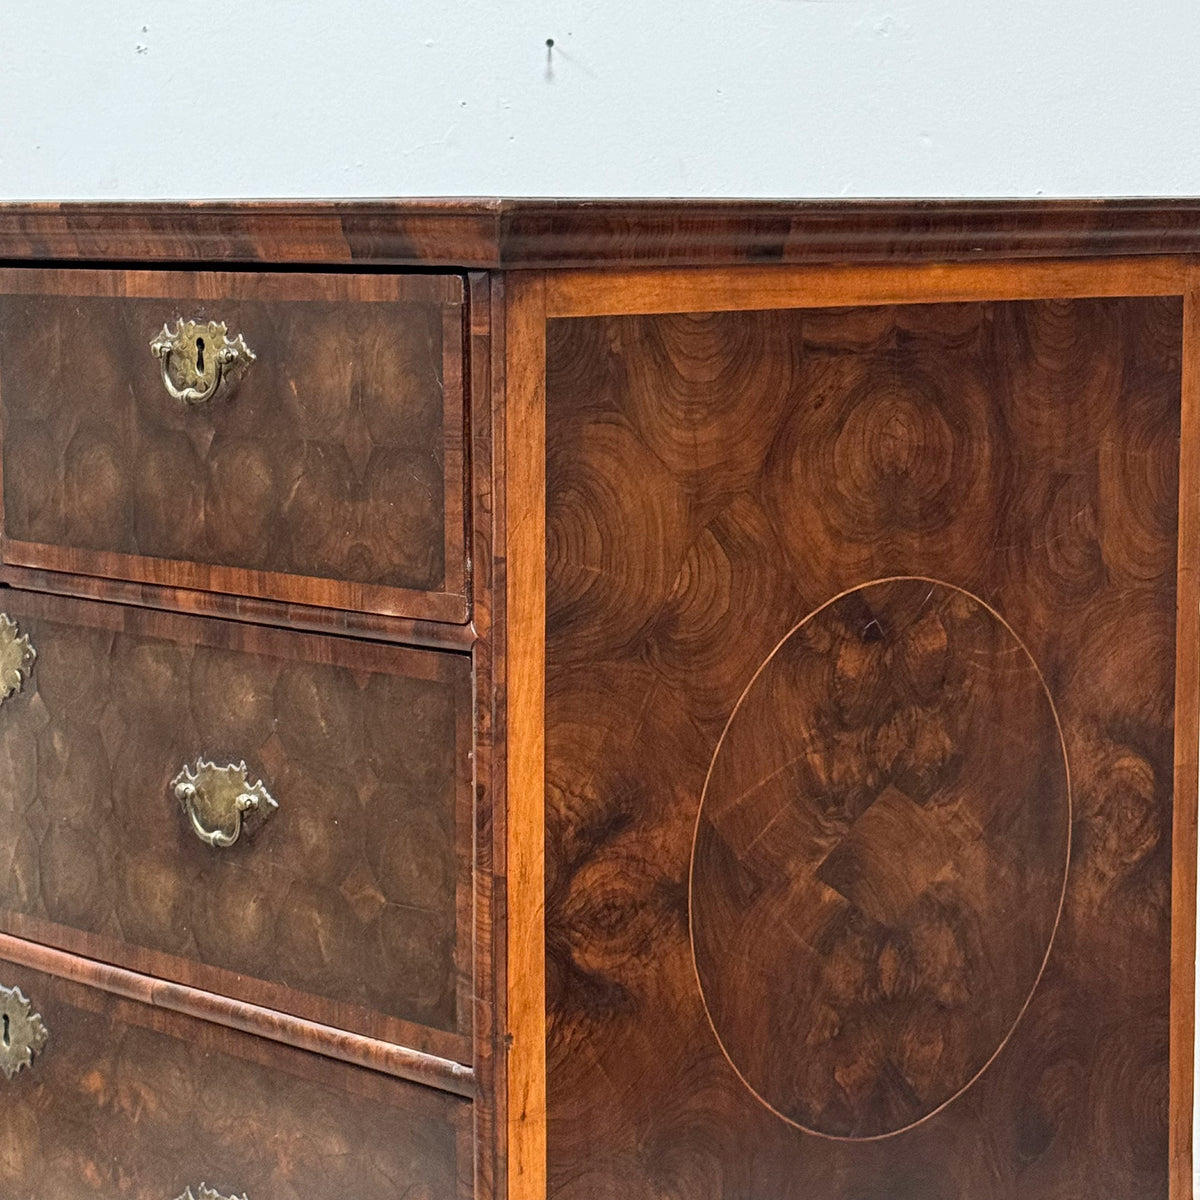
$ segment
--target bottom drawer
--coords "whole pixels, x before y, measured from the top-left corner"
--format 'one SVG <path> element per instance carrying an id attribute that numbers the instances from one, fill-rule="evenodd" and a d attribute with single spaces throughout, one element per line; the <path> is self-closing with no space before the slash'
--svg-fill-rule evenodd
<path id="1" fill-rule="evenodd" d="M 31 1064 L 7 1079 L 0 1075 L 0 1198 L 8 1200 L 73 1200 L 98 1196 L 139 1200 L 175 1200 L 190 1191 L 199 1200 L 203 1183 L 222 1196 L 245 1196 L 250 1200 L 448 1200 L 471 1193 L 471 1106 L 468 1101 L 10 964 L 0 962 L 0 985 L 19 989 L 43 1021 L 49 1037 Z M 19 1013 L 13 1011 L 0 1030 L 0 1042 L 23 1036 Z"/>

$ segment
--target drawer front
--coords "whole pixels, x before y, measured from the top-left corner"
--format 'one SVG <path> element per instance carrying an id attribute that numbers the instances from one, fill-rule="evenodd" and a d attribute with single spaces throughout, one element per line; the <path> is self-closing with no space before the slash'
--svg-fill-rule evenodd
<path id="1" fill-rule="evenodd" d="M 460 623 L 467 618 L 464 521 L 463 290 L 459 277 L 13 270 L 0 272 L 0 401 L 3 413 L 4 557 L 13 564 Z"/>
<path id="2" fill-rule="evenodd" d="M 470 1196 L 470 1102 L 101 992 L 34 971 L 0 962 L 0 986 L 20 991 L 48 1033 L 42 1049 L 10 1079 L 0 1078 L 0 1194 L 12 1200 L 73 1200 L 100 1195 L 141 1200 L 175 1200 L 205 1184 L 222 1196 L 261 1200 L 324 1200 L 343 1196 L 363 1200 L 442 1200 Z"/>
<path id="3" fill-rule="evenodd" d="M 13 690 L 0 704 L 0 818 L 6 831 L 0 882 L 0 924 L 7 932 L 127 967 L 459 1060 L 469 1057 L 471 669 L 467 656 L 300 634 L 5 589 L 0 594 L 0 667 Z M 37 657 L 20 663 L 26 639 Z M 240 796 L 256 806 L 239 812 Z"/>

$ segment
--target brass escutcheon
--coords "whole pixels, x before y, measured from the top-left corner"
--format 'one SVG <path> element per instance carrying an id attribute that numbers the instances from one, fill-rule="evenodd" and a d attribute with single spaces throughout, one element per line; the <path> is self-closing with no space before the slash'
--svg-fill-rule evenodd
<path id="1" fill-rule="evenodd" d="M 230 340 L 225 322 L 210 321 L 203 323 L 178 317 L 174 331 L 164 324 L 162 332 L 149 343 L 153 354 L 159 358 L 163 383 L 171 397 L 192 407 L 212 400 L 225 381 L 234 382 L 256 358 L 240 334 Z"/>
<path id="2" fill-rule="evenodd" d="M 48 1039 L 48 1032 L 40 1015 L 33 1011 L 31 1004 L 18 988 L 8 988 L 0 985 L 0 1069 L 9 1081 L 23 1068 L 32 1066 L 34 1057 L 42 1051 Z"/>
<path id="3" fill-rule="evenodd" d="M 259 825 L 271 816 L 279 806 L 260 780 L 250 784 L 245 762 L 220 766 L 199 757 L 194 768 L 186 765 L 171 782 L 171 789 L 187 814 L 193 831 L 200 840 L 211 847 L 226 848 L 233 845 L 250 824 Z"/>

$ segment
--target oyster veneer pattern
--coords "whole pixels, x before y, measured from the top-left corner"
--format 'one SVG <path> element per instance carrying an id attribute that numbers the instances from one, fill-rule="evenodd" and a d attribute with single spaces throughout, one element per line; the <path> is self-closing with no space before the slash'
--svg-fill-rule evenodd
<path id="1" fill-rule="evenodd" d="M 133 1200 L 169 1200 L 203 1180 L 227 1195 L 259 1200 L 312 1200 L 316 1197 L 353 1197 L 357 1200 L 466 1200 L 469 1195 L 470 1104 L 460 1099 L 286 1047 L 265 1045 L 252 1036 L 109 995 L 26 968 L 4 964 L 5 975 L 35 998 L 55 1032 L 52 1046 L 6 1087 L 0 1111 L 0 1194 L 78 1200 L 99 1195 L 126 1196 Z"/>
<path id="2" fill-rule="evenodd" d="M 322 300 L 327 291 L 354 287 L 318 276 L 271 283 L 271 295 L 256 299 L 254 279 L 224 299 L 191 296 L 198 284 L 184 283 L 172 297 L 0 294 L 0 399 L 3 405 L 4 530 L 10 562 L 70 569 L 99 555 L 121 555 L 110 573 L 157 582 L 175 582 L 173 562 L 237 570 L 235 590 L 288 599 L 308 599 L 300 581 L 309 578 L 365 587 L 359 607 L 463 619 L 461 283 L 451 276 L 401 281 L 391 287 L 425 298 Z M 150 343 L 165 321 L 177 318 L 224 320 L 254 348 L 256 359 L 238 380 L 201 405 L 186 405 L 168 395 Z M 0 275 L 0 289 L 27 287 L 28 271 Z"/>
<path id="3" fill-rule="evenodd" d="M 373 1012 L 458 1036 L 469 1029 L 470 1011 L 459 1000 L 460 975 L 466 977 L 470 934 L 457 915 L 469 891 L 470 828 L 462 794 L 470 749 L 470 666 L 466 656 L 387 648 L 9 590 L 5 603 L 41 651 L 33 678 L 0 708 L 0 810 L 6 831 L 0 874 L 0 928 L 28 934 L 23 917 L 50 923 L 41 940 L 141 970 L 140 948 L 160 955 L 158 974 L 179 978 L 186 959 L 244 977 L 219 989 L 254 1001 L 253 979 L 277 984 L 275 1005 L 329 1023 L 316 998 L 334 1002 L 343 1023 L 371 1036 L 383 1031 Z M 202 844 L 172 790 L 172 779 L 198 755 L 247 764 L 281 801 L 280 812 L 253 836 L 223 850 Z M 99 947 L 76 943 L 72 930 L 104 939 Z M 455 1036 L 455 1057 L 466 1051 Z"/>
<path id="4" fill-rule="evenodd" d="M 707 1014 L 732 1065 L 753 1093 L 779 1115 L 811 1132 L 848 1139 L 897 1134 L 950 1103 L 983 1072 L 1015 1028 L 1045 965 L 1065 890 L 1070 830 L 1069 780 L 1057 719 L 1039 672 L 1013 633 L 977 598 L 932 580 L 897 579 L 853 589 L 802 621 L 756 672 L 721 737 L 699 811 L 689 882 L 692 945 Z"/>
<path id="5" fill-rule="evenodd" d="M 1169 296 L 551 319 L 547 350 L 546 878 L 548 1165 L 552 1200 L 644 1200 L 669 1193 L 695 1200 L 1017 1200 L 1103 1194 L 1109 1200 L 1160 1200 L 1167 1195 L 1175 607 L 1182 301 Z M 950 731 L 927 762 L 880 754 L 896 710 L 891 672 L 862 675 L 881 630 L 849 610 L 865 603 L 887 630 L 930 591 L 854 589 L 891 576 L 921 576 L 981 598 L 1029 648 L 961 628 L 964 650 L 942 658 L 921 638 L 913 668 L 928 693 L 924 731 L 941 743 L 931 711 L 955 723 L 954 671 L 992 671 L 990 707 L 1009 731 Z M 998 908 L 977 923 L 964 905 L 940 950 L 960 958 L 961 1022 L 931 1010 L 907 899 L 918 904 L 947 860 L 889 888 L 869 850 L 890 836 L 906 857 L 921 840 L 920 803 L 938 799 L 928 768 L 959 756 L 963 822 L 994 822 L 974 845 L 979 887 L 1026 901 L 1007 931 Z M 701 814 L 690 905 L 688 879 L 706 774 L 731 713 L 761 663 L 804 618 L 847 591 L 842 607 L 828 609 L 829 650 L 809 663 L 813 684 L 769 678 L 735 757 L 717 754 L 712 785 L 734 798 L 779 766 L 780 740 L 797 748 L 799 780 L 779 780 L 775 811 L 749 836 L 778 872 L 736 871 L 717 840 L 737 834 L 735 812 Z M 861 915 L 817 930 L 748 920 L 766 890 L 804 861 L 803 824 L 818 803 L 864 809 L 854 778 L 878 782 L 882 827 L 824 858 L 809 886 L 839 889 Z M 700 931 L 696 956 L 734 1060 L 796 1120 L 837 1136 L 894 1134 L 866 1141 L 814 1135 L 778 1118 L 739 1079 L 706 1018 L 688 921 Z M 1066 846 L 1065 748 L 1074 800 L 1066 896 L 1046 968 L 1033 988 L 1056 912 Z M 825 1007 L 810 1000 L 806 939 L 828 967 Z M 800 983 L 752 1005 L 766 960 L 778 985 L 792 966 Z M 984 957 L 999 947 L 1015 978 L 989 992 Z M 1028 1005 L 992 1062 L 965 1091 L 958 1088 L 1000 1043 L 1032 987 Z M 938 1037 L 947 1061 L 931 1067 Z"/>

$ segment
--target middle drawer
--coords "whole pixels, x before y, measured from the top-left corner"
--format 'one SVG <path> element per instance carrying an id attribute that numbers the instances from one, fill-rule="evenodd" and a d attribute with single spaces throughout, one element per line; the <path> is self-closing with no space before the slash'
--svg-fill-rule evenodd
<path id="1" fill-rule="evenodd" d="M 0 816 L 5 832 L 0 860 L 0 929 L 63 949 L 449 1058 L 470 1062 L 471 666 L 468 656 L 291 632 L 0 588 Z"/>

